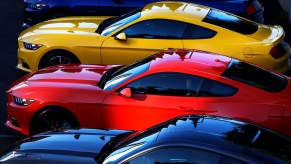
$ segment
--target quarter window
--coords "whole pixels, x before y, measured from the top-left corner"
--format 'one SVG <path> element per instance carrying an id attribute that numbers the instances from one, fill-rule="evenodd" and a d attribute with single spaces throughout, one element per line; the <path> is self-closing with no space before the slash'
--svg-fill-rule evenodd
<path id="1" fill-rule="evenodd" d="M 206 39 L 214 37 L 217 33 L 217 32 L 203 27 L 191 24 L 188 24 L 188 25 L 183 35 L 183 39 Z"/>
<path id="2" fill-rule="evenodd" d="M 238 89 L 233 87 L 226 84 L 225 84 L 215 81 L 208 79 L 204 79 L 203 83 L 199 91 L 198 96 L 201 97 L 222 97 L 231 96 L 235 94 L 238 90 Z"/>

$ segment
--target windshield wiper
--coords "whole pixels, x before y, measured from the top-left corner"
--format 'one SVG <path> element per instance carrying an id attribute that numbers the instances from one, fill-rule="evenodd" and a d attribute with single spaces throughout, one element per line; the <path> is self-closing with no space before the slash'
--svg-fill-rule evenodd
<path id="1" fill-rule="evenodd" d="M 110 69 L 105 73 L 103 74 L 98 84 L 96 85 L 99 86 L 101 88 L 103 88 L 105 85 L 107 81 L 111 76 L 111 75 L 121 68 L 122 67 L 124 66 L 116 66 L 118 67 L 114 67 Z"/>

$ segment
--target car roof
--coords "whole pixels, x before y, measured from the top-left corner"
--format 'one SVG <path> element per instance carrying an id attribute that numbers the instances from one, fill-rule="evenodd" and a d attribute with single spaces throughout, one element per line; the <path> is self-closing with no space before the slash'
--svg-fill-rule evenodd
<path id="1" fill-rule="evenodd" d="M 149 130 L 155 131 L 158 133 L 153 145 L 190 145 L 218 149 L 225 152 L 240 153 L 247 155 L 255 156 L 258 155 L 258 158 L 273 160 L 279 159 L 290 160 L 291 148 L 290 137 L 281 134 L 247 122 L 243 122 L 229 118 L 211 115 L 189 115 L 187 116 L 181 116 L 163 123 Z M 261 153 L 254 153 L 259 152 Z"/>
<path id="2" fill-rule="evenodd" d="M 208 13 L 210 9 L 209 7 L 204 6 L 196 4 L 188 3 L 184 2 L 180 2 L 162 1 L 164 2 L 159 2 L 151 3 L 145 6 L 142 10 L 141 14 L 141 18 L 149 17 L 156 18 L 158 17 L 163 18 L 169 18 L 169 16 L 173 15 L 175 16 L 171 18 L 179 17 L 179 18 L 183 17 L 187 19 L 198 20 L 202 21 L 203 19 Z"/>
<path id="3" fill-rule="evenodd" d="M 182 70 L 197 71 L 207 73 L 207 74 L 220 75 L 225 71 L 231 61 L 232 58 L 222 55 L 210 52 L 198 50 L 176 49 L 172 49 L 172 50 L 160 52 L 152 59 L 149 69 L 149 71 L 157 71 L 155 72 L 161 71 L 165 72 L 167 71 Z"/>
<path id="4" fill-rule="evenodd" d="M 223 147 L 226 149 L 230 148 L 237 151 L 241 151 L 244 147 L 248 145 L 254 140 L 256 136 L 260 129 L 256 128 L 250 134 L 248 130 L 245 134 L 237 129 L 243 129 L 245 125 L 240 122 L 228 120 L 221 117 L 202 116 L 188 115 L 190 116 L 185 116 L 174 119 L 165 124 L 161 129 L 160 127 L 160 132 L 158 136 L 155 141 L 155 144 L 170 143 L 176 142 L 179 143 L 183 142 L 188 143 L 199 143 L 216 146 Z M 235 140 L 238 138 L 232 138 L 231 134 L 233 133 L 237 133 L 234 135 L 240 135 L 240 140 Z"/>

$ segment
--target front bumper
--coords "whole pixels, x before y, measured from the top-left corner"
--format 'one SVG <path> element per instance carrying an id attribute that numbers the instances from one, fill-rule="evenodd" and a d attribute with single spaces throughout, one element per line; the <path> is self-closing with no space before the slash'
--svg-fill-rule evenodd
<path id="1" fill-rule="evenodd" d="M 25 135 L 29 135 L 29 128 L 30 122 L 32 118 L 32 113 L 30 112 L 34 110 L 31 109 L 38 104 L 32 104 L 28 106 L 21 106 L 16 104 L 12 101 L 11 100 L 11 95 L 7 95 L 10 97 L 8 101 L 7 108 L 7 120 L 5 124 L 8 127 L 13 130 L 17 132 Z"/>
<path id="2" fill-rule="evenodd" d="M 32 72 L 27 64 L 23 64 L 27 62 L 22 59 L 18 59 L 18 63 L 16 67 L 16 68 L 21 70 L 27 72 L 31 73 Z"/>
<path id="3" fill-rule="evenodd" d="M 19 41 L 18 58 L 17 68 L 23 71 L 28 72 L 30 73 L 38 70 L 39 60 L 40 62 L 41 55 L 40 55 L 46 47 L 44 46 L 40 48 L 37 50 L 29 50 L 24 48 L 23 43 L 22 41 Z"/>

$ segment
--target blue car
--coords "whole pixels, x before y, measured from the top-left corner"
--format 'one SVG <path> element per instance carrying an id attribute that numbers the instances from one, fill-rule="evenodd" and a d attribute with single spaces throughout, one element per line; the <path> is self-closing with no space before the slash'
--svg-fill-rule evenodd
<path id="1" fill-rule="evenodd" d="M 245 164 L 249 163 L 264 164 L 273 164 L 290 163 L 291 159 L 291 144 L 290 137 L 266 129 L 255 125 L 227 118 L 211 116 L 191 115 L 178 117 L 155 126 L 143 131 L 118 130 L 100 129 L 73 129 L 53 131 L 36 135 L 21 141 L 5 151 L 0 158 L 0 163 L 5 164 L 37 164 L 44 163 L 49 164 L 62 163 L 109 164 L 193 164 L 202 164 L 206 163 L 215 164 Z"/>
<path id="2" fill-rule="evenodd" d="M 67 16 L 75 16 L 79 15 L 84 16 L 92 16 L 96 15 L 100 16 L 104 15 L 108 15 L 112 16 L 125 14 L 130 11 L 144 6 L 149 3 L 157 1 L 158 0 L 92 0 L 24 0 L 25 9 L 24 16 L 24 20 L 23 27 L 27 27 L 49 19 Z M 226 11 L 255 21 L 263 24 L 264 19 L 263 14 L 264 9 L 262 5 L 256 0 L 185 0 L 183 1 L 195 3 L 208 6 Z"/>

